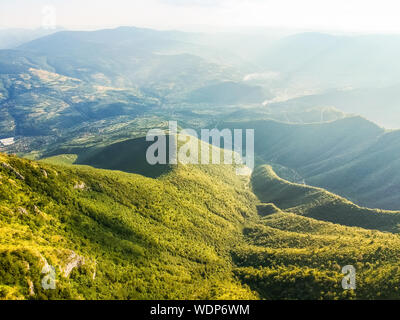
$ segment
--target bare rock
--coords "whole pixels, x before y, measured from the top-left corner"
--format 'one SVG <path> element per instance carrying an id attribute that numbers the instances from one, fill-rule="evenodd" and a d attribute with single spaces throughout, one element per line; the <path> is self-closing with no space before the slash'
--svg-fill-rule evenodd
<path id="1" fill-rule="evenodd" d="M 42 169 L 41 170 L 41 171 L 45 178 L 48 178 L 48 174 L 46 170 Z"/>
<path id="2" fill-rule="evenodd" d="M 25 215 L 29 215 L 28 211 L 24 208 L 22 207 L 18 207 L 18 212 L 21 214 Z"/>
<path id="3" fill-rule="evenodd" d="M 74 189 L 83 190 L 87 187 L 86 186 L 84 182 L 79 182 L 81 183 L 77 183 L 74 185 Z"/>
<path id="4" fill-rule="evenodd" d="M 14 173 L 14 174 L 17 178 L 17 179 L 21 180 L 25 180 L 25 177 L 21 175 L 18 171 L 8 164 L 4 162 L 3 161 L 0 165 L 4 168 L 13 173 Z"/>
<path id="5" fill-rule="evenodd" d="M 35 295 L 34 286 L 33 282 L 28 278 L 27 280 L 29 288 L 29 294 L 30 296 L 34 296 Z"/>
<path id="6" fill-rule="evenodd" d="M 97 272 L 97 261 L 95 261 L 94 264 L 94 269 L 92 277 L 92 280 L 95 280 Z"/>
<path id="7" fill-rule="evenodd" d="M 64 277 L 68 278 L 70 274 L 74 268 L 78 268 L 84 265 L 85 263 L 85 258 L 76 254 L 76 253 L 72 251 L 71 255 L 68 257 L 67 262 L 63 270 L 62 269 Z"/>
<path id="8" fill-rule="evenodd" d="M 51 267 L 47 261 L 45 257 L 42 256 L 44 255 L 39 254 L 40 263 L 42 266 L 42 273 L 48 273 L 52 271 Z"/>

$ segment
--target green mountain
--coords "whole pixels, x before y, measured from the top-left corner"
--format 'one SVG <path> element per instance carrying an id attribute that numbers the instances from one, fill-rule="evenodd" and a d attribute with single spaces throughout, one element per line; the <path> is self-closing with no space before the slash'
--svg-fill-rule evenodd
<path id="1" fill-rule="evenodd" d="M 297 299 L 400 298 L 397 290 L 400 244 L 398 235 L 353 227 L 347 227 L 287 212 L 272 204 L 262 204 L 249 188 L 249 177 L 237 176 L 231 166 L 223 165 L 195 166 L 179 165 L 158 179 L 147 178 L 140 175 L 65 164 L 74 160 L 71 156 L 58 156 L 58 165 L 20 159 L 16 157 L 0 155 L 0 271 L 0 296 L 5 299 L 267 299 L 292 298 Z M 357 268 L 357 291 L 344 291 L 341 287 L 341 268 L 349 263 Z M 263 187 L 273 187 L 275 176 L 270 170 L 264 175 L 261 168 L 254 174 L 253 183 L 262 196 Z M 376 229 L 388 227 L 379 219 L 371 219 L 368 212 L 347 211 L 349 222 L 354 214 L 361 225 L 377 222 Z M 51 266 L 55 268 L 56 290 L 43 290 L 42 281 Z M 294 191 L 288 190 L 287 198 L 291 199 Z M 284 202 L 272 199 L 284 208 Z M 322 213 L 319 218 L 327 218 Z"/>
<path id="2" fill-rule="evenodd" d="M 331 222 L 342 225 L 353 226 L 369 229 L 378 229 L 383 231 L 396 232 L 400 231 L 400 212 L 368 209 L 357 206 L 345 199 L 329 192 L 323 189 L 300 184 L 292 183 L 283 179 L 276 175 L 271 166 L 261 166 L 256 169 L 253 175 L 252 182 L 255 193 L 263 203 L 272 203 L 283 210 L 312 218 Z M 266 210 L 262 206 L 260 210 Z"/>
<path id="3" fill-rule="evenodd" d="M 392 210 L 400 209 L 400 202 L 395 194 L 400 185 L 398 175 L 400 163 L 397 156 L 398 152 L 399 135 L 398 131 L 389 132 L 360 117 L 349 117 L 326 123 L 304 124 L 294 124 L 284 123 L 268 120 L 233 122 L 227 122 L 219 124 L 219 128 L 228 128 L 255 129 L 255 148 L 256 160 L 260 165 L 267 163 L 273 166 L 282 177 L 295 182 L 304 182 L 308 184 L 324 188 L 341 195 L 362 206 Z"/>
<path id="4" fill-rule="evenodd" d="M 390 234 L 334 224 L 320 221 L 290 213 L 279 211 L 261 218 L 257 225 L 249 225 L 243 231 L 247 243 L 232 254 L 236 265 L 235 274 L 246 284 L 263 298 L 272 299 L 398 299 L 397 284 L 399 267 L 397 257 L 398 237 Z M 356 271 L 356 290 L 343 290 L 341 284 L 343 277 L 341 271 L 344 265 L 353 265 Z"/>
<path id="5" fill-rule="evenodd" d="M 255 36 L 210 35 L 123 27 L 89 32 L 58 32 L 23 44 L 11 50 L 0 50 L 0 153 L 0 195 L 0 299 L 399 299 L 400 210 L 400 199 L 400 132 L 386 130 L 362 117 L 345 114 L 356 112 L 371 118 L 397 121 L 393 112 L 396 102 L 399 43 L 397 36 L 348 37 L 309 33 L 291 36 L 273 43 L 269 41 L 252 50 L 267 38 Z M 250 176 L 238 176 L 233 165 L 148 165 L 146 151 L 150 144 L 144 137 L 151 128 L 167 129 L 169 120 L 176 120 L 181 128 L 255 129 L 256 168 Z M 357 290 L 342 290 L 343 266 L 356 268 Z M 55 276 L 55 289 L 47 289 L 48 280 Z M 209 144 L 195 140 L 200 147 Z"/>
<path id="6" fill-rule="evenodd" d="M 231 244 L 238 242 L 241 235 L 241 225 L 247 217 L 255 214 L 254 196 L 243 188 L 244 182 L 229 169 L 217 167 L 203 169 L 179 167 L 168 175 L 158 180 L 120 172 L 97 170 L 92 168 L 60 165 L 56 166 L 1 155 L 1 208 L 0 290 L 2 298 L 34 298 L 122 299 L 223 298 L 253 298 L 257 296 L 233 276 L 229 252 Z M 41 269 L 48 263 L 56 268 L 57 290 L 43 290 L 41 284 Z"/>
<path id="7" fill-rule="evenodd" d="M 87 150 L 83 149 L 74 163 L 88 165 L 103 169 L 118 170 L 126 172 L 135 173 L 150 177 L 157 177 L 170 171 L 170 165 L 150 165 L 146 160 L 146 151 L 153 142 L 146 141 L 144 137 L 140 138 L 132 139 L 116 143 L 103 147 L 99 147 Z M 169 143 L 167 138 L 167 152 L 168 154 Z"/>

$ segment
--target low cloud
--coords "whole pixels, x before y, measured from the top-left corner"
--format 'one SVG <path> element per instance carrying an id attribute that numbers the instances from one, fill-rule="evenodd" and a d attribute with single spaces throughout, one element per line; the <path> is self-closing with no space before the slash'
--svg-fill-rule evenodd
<path id="1" fill-rule="evenodd" d="M 246 75 L 243 79 L 243 81 L 258 81 L 273 80 L 278 79 L 280 75 L 279 72 L 267 71 L 269 72 L 258 73 L 254 73 Z"/>

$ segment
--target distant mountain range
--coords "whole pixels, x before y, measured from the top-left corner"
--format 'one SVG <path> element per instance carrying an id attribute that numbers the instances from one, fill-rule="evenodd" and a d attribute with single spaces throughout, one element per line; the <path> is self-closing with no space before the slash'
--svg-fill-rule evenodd
<path id="1" fill-rule="evenodd" d="M 268 163 L 276 167 L 279 173 L 285 175 L 289 171 L 287 178 L 291 181 L 291 175 L 295 177 L 296 182 L 303 180 L 306 184 L 322 187 L 341 195 L 361 205 L 370 207 L 388 209 L 400 209 L 400 201 L 396 193 L 400 186 L 400 157 L 398 144 L 400 143 L 400 131 L 386 131 L 373 123 L 360 117 L 350 117 L 331 122 L 318 124 L 289 124 L 267 120 L 261 121 L 221 123 L 220 128 L 253 128 L 255 132 L 255 145 L 256 159 L 259 164 Z M 293 169 L 297 174 L 293 175 Z M 281 167 L 289 169 L 285 170 Z"/>
<path id="2" fill-rule="evenodd" d="M 23 29 L 15 28 L 11 29 L 7 28 L 5 29 L 0 29 L 0 49 L 12 49 L 17 47 L 25 43 L 42 37 L 54 33 L 58 32 L 63 30 L 63 28 L 56 28 L 52 29 L 52 28 L 47 29 L 43 28 L 33 29 Z"/>
<path id="3" fill-rule="evenodd" d="M 159 95 L 166 96 L 172 93 L 179 95 L 212 81 L 241 79 L 239 73 L 233 68 L 205 60 L 202 56 L 191 53 L 195 44 L 191 44 L 191 34 L 176 32 L 158 31 L 128 27 L 121 28 L 88 32 L 76 32 L 70 31 L 60 32 L 22 45 L 17 49 L 46 57 L 56 73 L 92 82 L 101 85 L 111 85 L 119 87 L 127 87 L 138 86 Z"/>
<path id="4" fill-rule="evenodd" d="M 316 106 L 323 107 L 330 107 L 334 106 L 338 109 L 346 113 L 363 115 L 365 117 L 373 120 L 380 125 L 389 129 L 394 129 L 399 128 L 400 121 L 400 117 L 398 112 L 400 103 L 400 85 L 394 85 L 386 87 L 374 87 L 354 89 L 338 90 L 330 90 L 323 93 L 306 95 L 298 98 L 294 98 L 287 101 L 268 104 L 268 108 L 272 110 L 296 110 L 299 112 Z"/>
<path id="5" fill-rule="evenodd" d="M 101 120 L 108 121 L 120 116 L 128 116 L 133 119 L 154 107 L 166 103 L 217 103 L 221 104 L 260 103 L 271 96 L 267 89 L 243 83 L 241 73 L 235 67 L 216 63 L 203 57 L 192 53 L 199 45 L 194 42 L 198 35 L 179 32 L 165 32 L 129 27 L 122 27 L 117 29 L 90 32 L 62 31 L 28 42 L 12 50 L 0 50 L 0 138 L 60 136 L 64 131 Z M 236 94 L 231 96 L 230 88 L 234 88 Z M 222 87 L 226 87 L 225 91 L 221 92 Z"/>

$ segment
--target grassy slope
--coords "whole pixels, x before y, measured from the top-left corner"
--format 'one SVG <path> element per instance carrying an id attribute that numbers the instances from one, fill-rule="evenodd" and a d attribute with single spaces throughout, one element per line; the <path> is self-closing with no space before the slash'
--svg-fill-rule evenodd
<path id="1" fill-rule="evenodd" d="M 260 165 L 266 162 L 274 162 L 292 168 L 299 170 L 302 174 L 315 174 L 318 172 L 326 172 L 325 168 L 318 169 L 317 165 L 324 161 L 332 159 L 335 160 L 339 156 L 353 153 L 370 144 L 372 140 L 384 133 L 383 129 L 368 121 L 360 117 L 349 117 L 339 120 L 325 123 L 303 124 L 291 124 L 269 120 L 224 123 L 220 124 L 220 128 L 247 128 L 255 130 L 255 151 L 262 159 Z"/>

